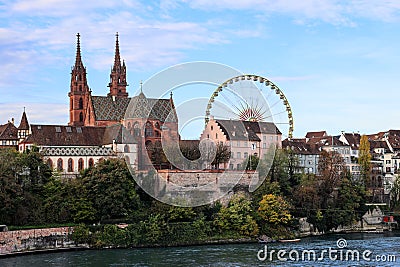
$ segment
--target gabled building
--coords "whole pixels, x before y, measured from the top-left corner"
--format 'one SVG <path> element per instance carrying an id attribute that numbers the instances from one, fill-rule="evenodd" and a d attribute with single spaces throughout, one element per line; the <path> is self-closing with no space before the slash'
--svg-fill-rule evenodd
<path id="1" fill-rule="evenodd" d="M 240 170 L 244 168 L 243 164 L 245 163 L 249 156 L 254 155 L 261 158 L 265 158 L 270 150 L 271 146 L 281 148 L 281 133 L 274 123 L 268 122 L 257 122 L 233 120 L 217 120 L 211 117 L 200 137 L 200 141 L 207 139 L 213 140 L 216 143 L 222 143 L 230 147 L 231 155 L 229 162 L 224 168 L 228 168 L 232 170 Z"/>
<path id="2" fill-rule="evenodd" d="M 5 125 L 0 125 L 0 148 L 17 148 L 19 139 L 18 136 L 18 128 L 16 127 L 15 126 L 13 122 L 8 121 Z"/>
<path id="3" fill-rule="evenodd" d="M 321 146 L 317 145 L 312 145 L 306 142 L 306 138 L 293 138 L 291 139 L 285 139 L 282 143 L 282 148 L 286 149 L 290 149 L 297 157 L 298 161 L 298 172 L 309 174 L 318 174 L 318 163 L 320 154 L 322 150 Z"/>

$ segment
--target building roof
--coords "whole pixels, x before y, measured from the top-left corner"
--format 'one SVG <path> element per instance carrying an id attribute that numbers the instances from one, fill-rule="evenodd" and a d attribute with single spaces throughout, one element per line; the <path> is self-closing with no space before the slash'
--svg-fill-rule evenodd
<path id="1" fill-rule="evenodd" d="M 380 140 L 369 140 L 370 146 L 370 150 L 371 150 L 378 148 L 382 148 L 386 150 L 384 151 L 390 151 L 390 149 L 386 141 Z"/>
<path id="2" fill-rule="evenodd" d="M 8 124 L 0 125 L 0 140 L 18 140 L 18 130 L 14 125 L 14 124 L 10 122 L 6 123 Z"/>
<path id="3" fill-rule="evenodd" d="M 321 153 L 321 145 L 315 145 L 307 143 L 305 139 L 286 139 L 282 141 L 282 148 L 289 149 L 291 149 L 295 154 L 312 155 L 317 155 Z"/>
<path id="4" fill-rule="evenodd" d="M 31 133 L 22 143 L 30 143 L 42 146 L 97 146 L 104 145 L 104 140 L 105 132 L 107 127 L 87 127 L 56 125 L 31 125 Z"/>
<path id="5" fill-rule="evenodd" d="M 316 131 L 312 132 L 307 132 L 306 137 L 307 138 L 318 138 L 327 136 L 327 135 L 326 131 Z"/>
<path id="6" fill-rule="evenodd" d="M 216 122 L 220 127 L 226 136 L 228 140 L 242 140 L 256 141 L 258 142 L 262 140 L 256 134 L 275 134 L 279 135 L 281 133 L 277 127 L 273 123 L 267 122 L 256 122 L 233 120 L 216 120 Z"/>
<path id="7" fill-rule="evenodd" d="M 310 138 L 307 142 L 308 144 L 322 146 L 332 146 L 332 141 L 334 146 L 348 146 L 348 145 L 339 140 L 339 136 L 324 136 L 322 137 L 318 137 Z"/>
<path id="8" fill-rule="evenodd" d="M 361 136 L 359 133 L 343 133 L 344 138 L 345 136 L 345 140 L 346 140 L 348 145 L 351 146 L 352 149 L 357 150 L 359 149 L 360 142 Z"/>
<path id="9" fill-rule="evenodd" d="M 18 128 L 20 130 L 29 130 L 29 125 L 27 117 L 25 111 L 24 111 L 22 115 L 21 121 L 20 124 Z"/>
<path id="10" fill-rule="evenodd" d="M 142 91 L 139 95 L 131 98 L 124 98 L 108 96 L 91 96 L 96 120 L 111 121 L 119 121 L 125 118 L 146 118 L 158 120 L 162 122 L 168 121 L 173 122 L 177 122 L 177 116 L 171 99 L 158 99 L 146 98 Z"/>
<path id="11" fill-rule="evenodd" d="M 92 96 L 91 98 L 93 106 L 95 116 L 96 120 L 101 121 L 119 121 L 124 118 L 126 110 L 128 106 L 131 99 L 129 98 L 124 98 L 108 96 Z"/>

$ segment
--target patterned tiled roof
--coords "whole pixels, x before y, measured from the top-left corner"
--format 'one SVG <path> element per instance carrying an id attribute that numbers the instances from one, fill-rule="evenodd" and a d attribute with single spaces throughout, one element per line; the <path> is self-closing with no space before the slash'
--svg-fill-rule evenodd
<path id="1" fill-rule="evenodd" d="M 171 99 L 158 99 L 146 98 L 144 94 L 140 93 L 139 95 L 131 98 L 123 98 L 107 96 L 108 97 L 100 96 L 92 96 L 92 101 L 95 114 L 96 120 L 115 121 L 119 121 L 125 117 L 130 118 L 146 118 L 155 119 L 164 122 L 177 122 L 177 116 L 174 108 L 170 100 Z"/>
<path id="2" fill-rule="evenodd" d="M 119 121 L 124 118 L 125 112 L 128 106 L 131 99 L 129 98 L 124 98 L 108 96 L 93 96 L 91 97 L 96 120 L 109 121 Z"/>

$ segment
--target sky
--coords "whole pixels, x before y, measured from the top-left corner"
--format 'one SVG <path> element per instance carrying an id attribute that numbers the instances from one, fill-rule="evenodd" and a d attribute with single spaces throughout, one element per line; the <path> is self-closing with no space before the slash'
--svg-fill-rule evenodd
<path id="1" fill-rule="evenodd" d="M 294 137 L 304 137 L 307 131 L 325 130 L 330 134 L 338 134 L 342 131 L 368 134 L 391 129 L 400 129 L 399 114 L 400 32 L 400 0 L 234 0 L 176 0 L 145 1 L 133 0 L 108 1 L 82 0 L 0 0 L 0 125 L 14 117 L 18 124 L 25 106 L 30 124 L 68 124 L 68 97 L 71 68 L 74 64 L 76 48 L 76 34 L 80 32 L 82 57 L 87 70 L 88 83 L 93 95 L 106 95 L 115 47 L 115 33 L 119 33 L 121 57 L 127 64 L 128 91 L 131 97 L 136 94 L 141 80 L 145 81 L 157 73 L 172 65 L 195 61 L 206 61 L 224 64 L 240 71 L 265 77 L 274 82 L 284 93 L 292 108 L 295 126 Z M 195 88 L 191 94 L 190 89 L 181 94 L 188 98 L 197 97 Z"/>

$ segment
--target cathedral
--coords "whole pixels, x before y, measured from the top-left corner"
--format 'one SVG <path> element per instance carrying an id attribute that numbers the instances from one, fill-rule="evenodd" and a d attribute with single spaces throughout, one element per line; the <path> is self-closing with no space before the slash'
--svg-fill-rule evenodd
<path id="1" fill-rule="evenodd" d="M 153 147 L 160 142 L 162 137 L 168 140 L 179 140 L 178 127 L 178 120 L 172 96 L 166 99 L 147 98 L 142 91 L 137 96 L 129 97 L 127 90 L 127 68 L 125 62 L 120 56 L 118 33 L 116 35 L 114 63 L 110 73 L 109 92 L 106 96 L 94 96 L 88 84 L 86 68 L 83 63 L 81 55 L 80 35 L 78 32 L 75 62 L 71 72 L 70 90 L 68 94 L 69 100 L 69 125 L 40 125 L 32 124 L 26 138 L 21 141 L 18 146 L 20 151 L 24 151 L 34 145 L 39 147 L 43 153 L 48 164 L 65 176 L 73 176 L 83 169 L 94 165 L 96 161 L 106 158 L 120 156 L 129 160 L 130 167 L 136 170 L 147 170 L 152 163 L 150 159 Z M 24 113 L 26 124 L 28 124 L 25 112 Z"/>

